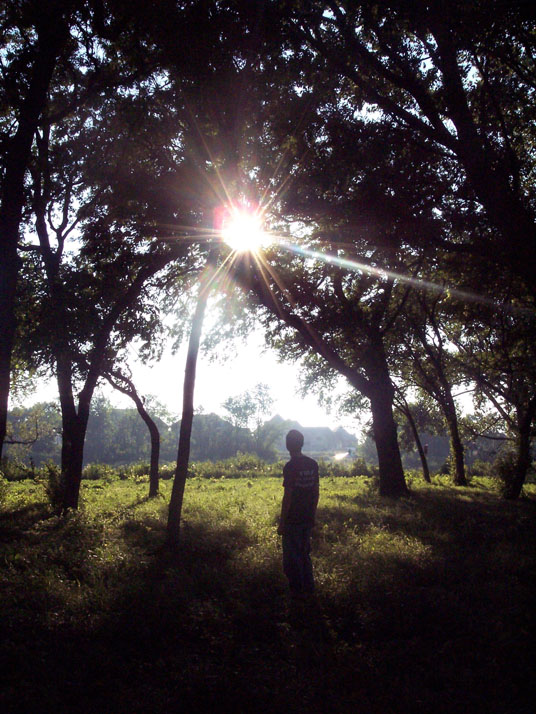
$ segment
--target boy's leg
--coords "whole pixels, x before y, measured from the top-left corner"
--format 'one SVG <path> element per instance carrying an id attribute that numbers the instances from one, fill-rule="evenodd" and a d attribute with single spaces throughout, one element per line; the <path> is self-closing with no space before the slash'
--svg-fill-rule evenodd
<path id="1" fill-rule="evenodd" d="M 301 555 L 301 579 L 303 592 L 313 593 L 315 588 L 312 564 L 310 556 L 312 528 L 310 527 L 304 527 L 301 534 L 301 541 L 300 545 Z"/>
<path id="2" fill-rule="evenodd" d="M 303 580 L 302 572 L 303 572 L 301 547 L 302 543 L 300 528 L 289 524 L 285 529 L 282 540 L 283 554 L 283 570 L 288 580 L 290 589 L 292 594 L 299 594 L 302 592 Z"/>

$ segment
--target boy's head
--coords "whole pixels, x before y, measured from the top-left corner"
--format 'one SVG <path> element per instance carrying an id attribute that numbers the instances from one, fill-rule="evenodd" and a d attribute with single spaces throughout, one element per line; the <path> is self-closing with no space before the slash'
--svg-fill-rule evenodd
<path id="1" fill-rule="evenodd" d="M 286 446 L 287 450 L 291 453 L 300 453 L 304 443 L 304 437 L 302 433 L 297 430 L 293 429 L 287 433 L 286 438 Z"/>

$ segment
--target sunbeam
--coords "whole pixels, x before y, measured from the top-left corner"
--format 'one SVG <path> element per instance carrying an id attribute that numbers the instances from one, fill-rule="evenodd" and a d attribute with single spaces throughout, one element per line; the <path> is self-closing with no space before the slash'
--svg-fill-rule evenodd
<path id="1" fill-rule="evenodd" d="M 472 302 L 482 304 L 506 312 L 525 314 L 533 314 L 530 309 L 500 303 L 481 295 L 425 280 L 409 276 L 390 270 L 376 267 L 363 263 L 309 249 L 295 243 L 273 236 L 272 242 L 289 251 L 303 256 L 335 265 L 350 271 L 365 273 L 383 279 L 395 280 L 411 286 L 415 289 L 447 295 L 458 299 L 463 302 Z"/>

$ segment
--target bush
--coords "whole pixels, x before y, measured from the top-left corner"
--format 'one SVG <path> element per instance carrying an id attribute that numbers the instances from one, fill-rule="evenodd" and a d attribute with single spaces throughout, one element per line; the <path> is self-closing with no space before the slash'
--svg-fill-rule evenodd
<path id="1" fill-rule="evenodd" d="M 351 465 L 350 474 L 355 477 L 360 476 L 366 476 L 368 477 L 372 475 L 372 470 L 366 462 L 364 458 L 358 456 Z"/>
<path id="2" fill-rule="evenodd" d="M 476 459 L 468 469 L 468 474 L 471 478 L 475 477 L 480 478 L 485 477 L 489 477 L 493 475 L 493 465 L 489 462 L 478 459 Z"/>
<path id="3" fill-rule="evenodd" d="M 206 478 L 230 478 L 253 477 L 261 475 L 266 476 L 275 476 L 282 473 L 282 462 L 268 464 L 257 456 L 252 454 L 239 453 L 237 456 L 225 460 L 221 460 L 214 462 L 195 462 L 190 465 L 189 475 L 193 477 Z"/>
<path id="4" fill-rule="evenodd" d="M 452 460 L 450 454 L 446 459 L 442 466 L 440 468 L 438 472 L 439 475 L 442 475 L 447 476 L 451 474 Z"/>
<path id="5" fill-rule="evenodd" d="M 176 463 L 171 463 L 161 465 L 159 468 L 159 477 L 164 480 L 169 480 L 173 478 L 175 473 Z"/>
<path id="6" fill-rule="evenodd" d="M 88 480 L 94 480 L 103 479 L 111 482 L 115 476 L 115 470 L 110 466 L 106 464 L 91 463 L 84 468 L 82 474 L 82 478 Z"/>
<path id="7" fill-rule="evenodd" d="M 0 473 L 0 507 L 5 501 L 7 496 L 8 490 L 8 482 Z"/>
<path id="8" fill-rule="evenodd" d="M 63 506 L 65 487 L 61 474 L 61 468 L 56 464 L 51 462 L 44 465 L 40 470 L 37 480 L 44 479 L 44 486 L 47 499 L 54 510 L 59 510 Z"/>
<path id="9" fill-rule="evenodd" d="M 150 471 L 150 465 L 146 462 L 139 462 L 120 466 L 114 471 L 121 480 L 138 480 L 141 478 L 148 478 Z"/>
<path id="10" fill-rule="evenodd" d="M 12 459 L 4 458 L 2 461 L 0 470 L 4 478 L 8 481 L 18 481 L 26 479 L 32 479 L 36 477 L 36 470 L 32 461 L 29 465 L 17 459 Z"/>
<path id="11" fill-rule="evenodd" d="M 319 460 L 319 471 L 321 477 L 358 477 L 363 476 L 368 477 L 373 476 L 375 471 L 374 467 L 369 466 L 363 458 L 359 457 L 352 461 L 331 461 Z"/>
<path id="12" fill-rule="evenodd" d="M 496 476 L 501 480 L 504 489 L 508 488 L 512 482 L 515 474 L 517 455 L 515 449 L 510 446 L 504 446 L 499 452 L 492 466 Z"/>

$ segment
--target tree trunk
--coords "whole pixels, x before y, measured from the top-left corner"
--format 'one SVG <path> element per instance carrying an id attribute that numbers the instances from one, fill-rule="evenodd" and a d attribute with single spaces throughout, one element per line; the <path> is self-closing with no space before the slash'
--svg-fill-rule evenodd
<path id="1" fill-rule="evenodd" d="M 81 392 L 77 411 L 72 390 L 72 366 L 69 358 L 64 354 L 59 354 L 57 358 L 57 376 L 62 418 L 62 436 L 61 467 L 62 481 L 64 490 L 63 497 L 63 511 L 78 508 L 79 496 L 83 464 L 83 455 L 91 398 L 93 391 L 85 389 Z"/>
<path id="2" fill-rule="evenodd" d="M 139 396 L 133 383 L 128 377 L 117 370 L 104 375 L 108 381 L 114 388 L 132 399 L 136 405 L 137 411 L 149 430 L 151 444 L 149 485 L 149 498 L 157 497 L 159 491 L 159 466 L 160 444 L 160 436 L 157 425 L 145 409 L 143 401 Z"/>
<path id="3" fill-rule="evenodd" d="M 454 463 L 453 483 L 458 486 L 466 486 L 467 482 L 465 473 L 464 454 L 463 444 L 460 437 L 458 425 L 458 420 L 455 407 L 453 400 L 446 399 L 442 405 L 450 436 L 451 449 L 451 453 Z"/>
<path id="4" fill-rule="evenodd" d="M 390 378 L 388 368 L 382 344 L 376 346 L 372 358 L 367 359 L 367 375 L 371 384 L 367 394 L 371 403 L 373 431 L 378 456 L 379 468 L 380 495 L 395 498 L 405 496 L 409 493 L 405 480 L 398 442 L 396 425 L 393 414 L 394 388 Z"/>
<path id="5" fill-rule="evenodd" d="M 46 100 L 48 90 L 58 56 L 68 36 L 65 19 L 54 10 L 50 18 L 38 29 L 37 50 L 29 84 L 28 92 L 21 105 L 17 130 L 7 145 L 8 149 L 4 162 L 4 173 L 1 190 L 0 223 L 0 457 L 5 436 L 10 382 L 11 358 L 16 328 L 15 305 L 17 280 L 20 262 L 17 256 L 17 247 L 24 200 L 24 179 L 29 160 L 33 140 Z"/>
<path id="6" fill-rule="evenodd" d="M 212 265 L 215 253 L 211 253 L 201 279 L 199 293 L 192 322 L 187 355 L 183 391 L 183 405 L 176 467 L 169 507 L 167 527 L 167 542 L 170 547 L 176 548 L 179 542 L 182 507 L 186 480 L 188 472 L 191 436 L 194 412 L 194 394 L 196 370 L 199 347 L 210 284 L 213 276 Z"/>
<path id="7" fill-rule="evenodd" d="M 378 456 L 379 468 L 380 495 L 395 498 L 408 495 L 408 491 L 404 476 L 397 436 L 396 425 L 392 410 L 392 400 L 386 391 L 375 387 L 370 397 L 373 422 L 373 432 Z"/>
<path id="8" fill-rule="evenodd" d="M 63 501 L 63 513 L 70 509 L 77 509 L 79 502 L 79 496 L 82 474 L 84 445 L 87 423 L 77 415 L 73 420 L 64 420 L 62 430 L 62 449 L 61 456 L 62 462 L 61 466 L 62 480 L 64 486 Z"/>
<path id="9" fill-rule="evenodd" d="M 153 498 L 157 496 L 159 492 L 159 465 L 160 443 L 160 436 L 157 425 L 146 411 L 142 402 L 136 394 L 135 402 L 138 412 L 149 430 L 151 443 L 150 465 L 149 484 L 149 498 Z"/>
<path id="10" fill-rule="evenodd" d="M 517 442 L 517 453 L 514 473 L 511 481 L 505 486 L 504 495 L 506 499 L 513 500 L 517 499 L 520 495 L 532 460 L 531 449 L 531 424 L 534 414 L 534 407 L 521 418 L 518 418 L 519 428 Z"/>
<path id="11" fill-rule="evenodd" d="M 16 250 L 16 242 L 11 246 L 5 244 L 2 236 L 2 245 L 0 251 L 0 314 L 1 318 L 0 329 L 0 459 L 6 434 L 8 406 L 10 386 L 11 362 L 11 357 L 16 327 L 15 313 L 14 309 L 19 261 Z"/>
<path id="12" fill-rule="evenodd" d="M 423 477 L 426 483 L 431 483 L 429 468 L 425 451 L 422 444 L 417 428 L 410 409 L 408 408 L 403 412 L 407 419 L 413 434 L 422 465 Z"/>

